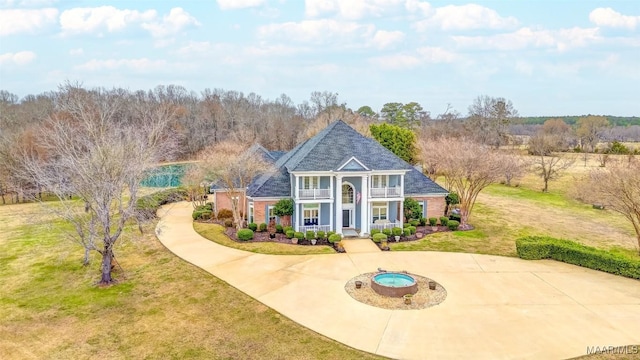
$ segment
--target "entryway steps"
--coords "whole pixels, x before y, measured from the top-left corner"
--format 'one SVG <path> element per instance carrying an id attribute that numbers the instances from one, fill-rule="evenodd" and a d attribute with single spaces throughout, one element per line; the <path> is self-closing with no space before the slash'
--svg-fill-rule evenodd
<path id="1" fill-rule="evenodd" d="M 347 253 L 364 253 L 379 252 L 381 251 L 377 245 L 370 239 L 343 239 L 341 242 L 344 248 Z"/>

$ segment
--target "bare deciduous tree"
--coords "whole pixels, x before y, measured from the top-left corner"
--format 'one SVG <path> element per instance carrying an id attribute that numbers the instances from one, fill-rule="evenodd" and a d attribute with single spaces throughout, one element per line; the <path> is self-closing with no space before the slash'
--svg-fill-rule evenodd
<path id="1" fill-rule="evenodd" d="M 437 163 L 438 173 L 444 176 L 449 190 L 457 193 L 460 200 L 461 229 L 468 228 L 468 220 L 479 193 L 489 185 L 499 182 L 504 175 L 503 164 L 500 160 L 499 154 L 488 147 L 465 139 L 442 139 L 432 140 L 432 144 L 428 147 L 422 147 L 423 151 L 421 155 L 422 159 L 433 158 Z M 426 154 L 424 149 L 430 149 Z"/>
<path id="2" fill-rule="evenodd" d="M 517 117 L 518 113 L 511 101 L 503 98 L 495 98 L 484 95 L 476 98 L 473 103 L 469 107 L 469 116 L 467 124 L 471 133 L 477 142 L 497 148 L 507 142 L 507 132 L 511 119 Z"/>
<path id="3" fill-rule="evenodd" d="M 126 91 L 117 89 L 108 91 L 101 89 L 87 90 L 77 85 L 66 84 L 60 87 L 56 97 L 56 112 L 46 120 L 37 137 L 39 143 L 46 151 L 46 156 L 39 156 L 36 152 L 25 150 L 19 154 L 18 166 L 13 169 L 17 176 L 42 188 L 58 197 L 59 202 L 47 208 L 72 224 L 76 232 L 75 240 L 85 248 L 85 265 L 89 260 L 89 252 L 95 250 L 102 255 L 100 284 L 107 285 L 114 281 L 111 274 L 114 257 L 114 246 L 122 234 L 128 220 L 135 219 L 139 185 L 148 170 L 173 153 L 176 141 L 170 130 L 174 112 L 162 104 L 140 103 L 130 102 Z M 126 109 L 141 116 L 134 121 L 123 117 L 126 106 L 141 106 L 135 109 Z M 80 201 L 72 200 L 72 196 L 78 197 Z"/>
<path id="4" fill-rule="evenodd" d="M 634 163 L 627 166 L 620 164 L 612 165 L 606 169 L 595 169 L 589 175 L 586 187 L 582 192 L 589 201 L 595 204 L 601 204 L 608 208 L 621 214 L 632 223 L 637 239 L 639 253 L 640 255 L 640 164 Z"/>
<path id="5" fill-rule="evenodd" d="M 273 163 L 264 158 L 263 154 L 255 147 L 248 148 L 244 147 L 237 143 L 229 141 L 225 141 L 217 144 L 207 149 L 203 150 L 199 156 L 201 161 L 198 163 L 208 180 L 213 181 L 218 187 L 226 192 L 230 199 L 234 221 L 237 229 L 242 228 L 243 220 L 241 213 L 246 214 L 244 197 L 246 188 L 256 176 L 273 171 Z"/>
<path id="6" fill-rule="evenodd" d="M 499 157 L 499 161 L 503 164 L 502 169 L 506 186 L 511 186 L 513 181 L 522 177 L 524 174 L 528 165 L 521 157 L 516 155 L 510 154 L 501 154 Z"/>
<path id="7" fill-rule="evenodd" d="M 534 137 L 532 137 L 529 143 L 529 153 L 533 155 L 531 162 L 535 172 L 542 178 L 544 185 L 543 192 L 548 192 L 548 182 L 554 180 L 562 175 L 563 171 L 572 166 L 576 159 L 560 155 L 554 152 L 557 146 L 557 139 L 555 135 L 546 135 L 540 132 Z"/>

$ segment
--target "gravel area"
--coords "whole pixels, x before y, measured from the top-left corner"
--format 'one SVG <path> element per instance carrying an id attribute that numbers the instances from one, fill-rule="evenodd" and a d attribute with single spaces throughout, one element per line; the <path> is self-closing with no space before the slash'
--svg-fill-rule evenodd
<path id="1" fill-rule="evenodd" d="M 388 297 L 380 295 L 373 290 L 370 285 L 372 276 L 378 274 L 378 272 L 372 272 L 359 275 L 349 280 L 345 285 L 345 290 L 352 298 L 365 304 L 385 309 L 400 310 L 405 310 L 424 309 L 432 306 L 437 305 L 445 300 L 447 295 L 446 291 L 440 284 L 436 282 L 436 290 L 430 290 L 428 284 L 433 279 L 413 274 L 408 274 L 415 278 L 418 284 L 418 292 L 412 296 L 411 304 L 405 304 L 403 298 L 398 298 Z M 362 281 L 363 285 L 360 289 L 356 289 L 355 284 L 356 281 Z"/>

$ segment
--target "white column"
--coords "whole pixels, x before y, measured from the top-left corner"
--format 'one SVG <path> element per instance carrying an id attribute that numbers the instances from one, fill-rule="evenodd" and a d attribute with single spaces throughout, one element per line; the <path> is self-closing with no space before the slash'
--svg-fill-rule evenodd
<path id="1" fill-rule="evenodd" d="M 336 193 L 335 204 L 336 212 L 335 230 L 337 234 L 342 234 L 342 225 L 343 227 L 342 220 L 342 175 L 337 175 L 336 178 Z"/>
<path id="2" fill-rule="evenodd" d="M 296 199 L 300 198 L 299 197 L 299 180 L 298 176 L 295 175 L 293 176 L 294 180 L 294 194 L 293 198 Z"/>
<path id="3" fill-rule="evenodd" d="M 368 183 L 368 175 L 362 176 L 361 197 L 360 207 L 361 211 L 361 235 L 368 234 L 369 232 L 369 224 L 370 218 L 369 214 L 368 197 L 369 188 Z"/>
<path id="4" fill-rule="evenodd" d="M 295 209 L 295 222 L 294 227 L 295 231 L 299 231 L 299 226 L 300 212 L 301 205 L 294 201 Z"/>
<path id="5" fill-rule="evenodd" d="M 401 196 L 404 198 L 404 176 L 406 176 L 401 174 L 400 177 Z"/>

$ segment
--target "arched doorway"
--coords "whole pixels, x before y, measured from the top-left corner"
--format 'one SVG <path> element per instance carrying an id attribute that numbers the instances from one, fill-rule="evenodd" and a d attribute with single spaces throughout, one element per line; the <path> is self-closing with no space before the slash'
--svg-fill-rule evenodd
<path id="1" fill-rule="evenodd" d="M 352 184 L 348 182 L 344 182 L 342 185 L 342 223 L 343 228 L 355 228 L 355 189 Z"/>

